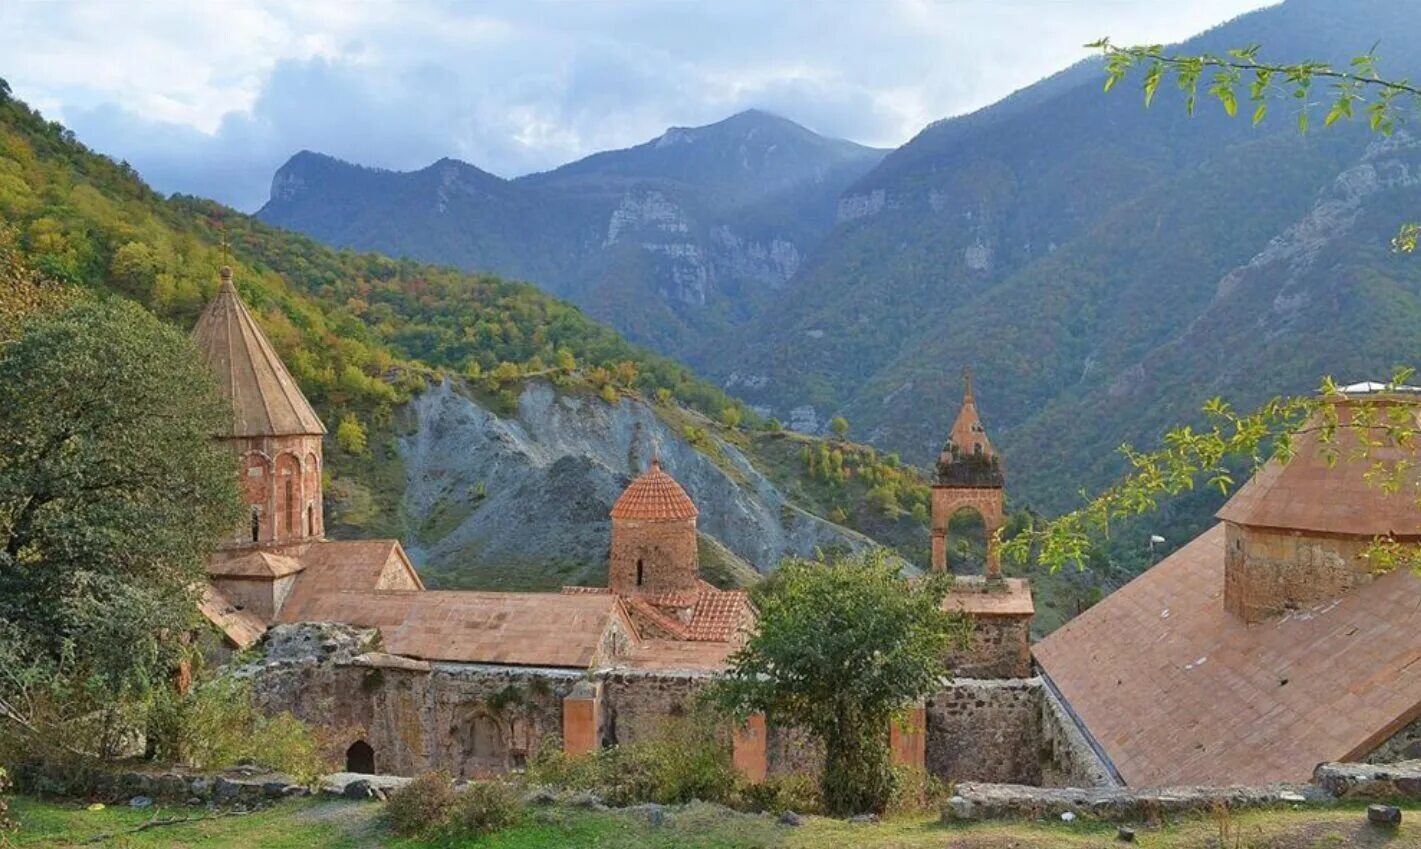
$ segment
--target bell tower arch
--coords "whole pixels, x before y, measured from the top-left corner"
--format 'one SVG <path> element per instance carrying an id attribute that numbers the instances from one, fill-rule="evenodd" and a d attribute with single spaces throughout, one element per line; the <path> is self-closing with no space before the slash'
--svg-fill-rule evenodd
<path id="1" fill-rule="evenodd" d="M 1000 580 L 1001 575 L 996 533 L 1004 524 L 1004 477 L 1001 459 L 992 446 L 977 413 L 970 370 L 964 368 L 964 396 L 962 406 L 937 462 L 935 479 L 932 488 L 932 570 L 941 571 L 948 569 L 948 529 L 951 518 L 960 511 L 970 510 L 981 516 L 984 525 L 987 547 L 985 572 L 988 580 Z"/>

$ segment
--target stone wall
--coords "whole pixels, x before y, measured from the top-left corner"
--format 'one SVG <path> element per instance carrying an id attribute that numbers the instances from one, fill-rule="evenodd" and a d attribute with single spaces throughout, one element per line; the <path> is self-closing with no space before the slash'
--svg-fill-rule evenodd
<path id="1" fill-rule="evenodd" d="M 1386 764 L 1421 759 L 1421 718 L 1418 718 L 1402 728 L 1365 757 L 1365 762 L 1371 764 Z"/>
<path id="2" fill-rule="evenodd" d="M 1039 784 L 1043 775 L 1039 755 L 1042 745 L 1041 679 L 989 680 L 956 679 L 926 701 L 926 770 L 944 780 L 969 780 L 1031 785 Z"/>
<path id="3" fill-rule="evenodd" d="M 1225 535 L 1225 609 L 1251 623 L 1259 622 L 1290 609 L 1309 606 L 1340 597 L 1356 586 L 1372 579 L 1363 554 L 1371 539 L 1335 537 L 1248 527 L 1226 522 Z"/>
<path id="4" fill-rule="evenodd" d="M 478 777 L 518 768 L 541 746 L 563 746 L 564 701 L 580 686 L 597 701 L 596 720 L 588 735 L 602 746 L 637 743 L 656 736 L 668 719 L 692 715 L 699 695 L 714 677 L 705 673 L 605 670 L 590 674 L 579 670 L 423 662 L 378 652 L 375 631 L 334 624 L 275 627 L 264 644 L 266 658 L 239 671 L 251 679 L 258 706 L 270 712 L 289 710 L 302 719 L 336 730 L 348 747 L 360 740 L 374 750 L 374 771 L 405 776 L 443 769 L 458 777 Z M 1049 697 L 1041 678 L 997 680 L 954 679 L 925 703 L 924 766 L 942 779 L 1015 783 L 1096 785 L 1108 782 L 1108 772 L 1067 716 Z M 769 775 L 818 772 L 823 752 L 800 730 L 770 726 L 764 732 L 764 766 Z M 732 728 L 723 729 L 729 747 Z"/>
<path id="5" fill-rule="evenodd" d="M 955 677 L 966 679 L 1000 679 L 1025 678 L 1030 675 L 1030 616 L 996 616 L 976 615 L 970 643 L 967 647 L 951 651 L 947 659 L 947 667 Z"/>
<path id="6" fill-rule="evenodd" d="M 1041 787 L 1121 787 L 1123 783 L 1092 746 L 1079 726 L 1069 713 L 1050 685 L 1043 681 L 1041 693 Z"/>
<path id="7" fill-rule="evenodd" d="M 697 696 L 710 680 L 709 676 L 686 673 L 657 673 L 626 671 L 614 671 L 605 674 L 603 680 L 604 746 L 633 743 L 653 737 L 667 718 L 687 716 L 694 710 Z"/>
<path id="8" fill-rule="evenodd" d="M 374 750 L 375 771 L 408 776 L 443 769 L 458 777 L 486 776 L 521 766 L 538 745 L 561 742 L 562 699 L 584 676 L 576 671 L 443 663 L 430 664 L 375 652 L 358 653 L 369 646 L 374 633 L 341 626 L 324 625 L 274 629 L 274 637 L 287 643 L 268 644 L 268 660 L 240 671 L 252 680 L 256 705 L 269 712 L 288 710 L 301 719 L 335 730 L 348 746 L 362 740 Z"/>
<path id="9" fill-rule="evenodd" d="M 612 526 L 608 585 L 618 592 L 626 594 L 645 593 L 653 594 L 695 592 L 698 580 L 698 542 L 695 519 L 671 521 L 650 521 L 623 519 L 613 519 Z"/>

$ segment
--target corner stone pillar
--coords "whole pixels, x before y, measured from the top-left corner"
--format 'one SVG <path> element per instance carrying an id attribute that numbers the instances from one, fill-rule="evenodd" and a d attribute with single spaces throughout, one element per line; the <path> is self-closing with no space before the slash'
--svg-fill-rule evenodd
<path id="1" fill-rule="evenodd" d="M 600 748 L 602 716 L 602 687 L 600 682 L 582 681 L 563 699 L 563 751 L 571 756 L 585 754 Z"/>
<path id="2" fill-rule="evenodd" d="M 754 714 L 748 718 L 744 724 L 735 730 L 733 738 L 732 761 L 733 766 L 747 781 L 758 784 L 765 780 L 767 773 L 766 742 L 766 722 L 763 714 Z"/>
<path id="3" fill-rule="evenodd" d="M 947 568 L 946 545 L 946 528 L 933 528 L 931 536 L 931 570 L 937 572 L 943 571 Z"/>
<path id="4" fill-rule="evenodd" d="M 890 752 L 893 765 L 925 769 L 926 732 L 924 705 L 920 703 L 914 705 L 907 710 L 901 721 L 890 721 Z"/>

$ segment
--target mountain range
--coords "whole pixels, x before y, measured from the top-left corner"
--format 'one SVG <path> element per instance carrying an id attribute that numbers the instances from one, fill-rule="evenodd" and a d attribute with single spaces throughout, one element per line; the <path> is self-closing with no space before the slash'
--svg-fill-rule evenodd
<path id="1" fill-rule="evenodd" d="M 449 159 L 412 174 L 373 171 L 304 152 L 281 167 L 260 218 L 331 242 L 518 276 L 565 297 L 633 339 L 680 359 L 762 411 L 806 432 L 822 432 L 831 416 L 845 415 L 857 436 L 922 463 L 935 454 L 957 404 L 962 367 L 973 367 L 986 423 L 1010 460 L 1012 495 L 1043 510 L 1060 509 L 1122 469 L 1113 449 L 1122 443 L 1147 444 L 1217 394 L 1248 406 L 1275 394 L 1308 391 L 1327 373 L 1347 381 L 1388 374 L 1421 352 L 1421 262 L 1390 251 L 1390 236 L 1421 207 L 1421 147 L 1405 128 L 1387 139 L 1351 123 L 1299 134 L 1296 103 L 1280 102 L 1261 125 L 1229 118 L 1207 98 L 1190 117 L 1178 91 L 1164 91 L 1146 110 L 1133 80 L 1105 95 L 1100 63 L 1086 61 L 975 113 L 934 123 L 890 153 L 822 137 L 780 117 L 749 111 L 708 127 L 672 129 L 650 142 L 508 182 Z M 1324 60 L 1340 64 L 1376 45 L 1381 67 L 1392 78 L 1421 74 L 1421 51 L 1414 41 L 1390 37 L 1415 25 L 1410 0 L 1292 0 L 1228 22 L 1171 49 L 1188 54 L 1261 44 L 1263 57 L 1279 61 Z M 1186 523 L 1195 531 L 1212 502 L 1199 495 Z"/>
<path id="2" fill-rule="evenodd" d="M 697 361 L 697 350 L 723 339 L 735 325 L 758 315 L 833 226 L 839 194 L 881 160 L 886 152 L 820 136 L 781 117 L 752 109 L 707 127 L 670 129 L 656 139 L 628 149 L 597 154 L 551 171 L 507 181 L 463 162 L 446 158 L 418 171 L 403 173 L 365 168 L 306 151 L 294 155 L 274 176 L 270 200 L 257 215 L 267 223 L 304 232 L 332 245 L 372 250 L 534 281 L 553 294 L 570 299 L 635 341 Z"/>

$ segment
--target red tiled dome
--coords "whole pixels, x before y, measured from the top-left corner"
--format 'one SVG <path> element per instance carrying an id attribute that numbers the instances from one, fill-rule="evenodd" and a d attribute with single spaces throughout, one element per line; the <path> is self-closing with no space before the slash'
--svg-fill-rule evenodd
<path id="1" fill-rule="evenodd" d="M 635 479 L 618 499 L 611 510 L 611 518 L 618 519 L 661 521 L 685 520 L 695 518 L 698 514 L 697 508 L 685 491 L 671 476 L 662 470 L 658 459 L 653 459 L 650 470 Z"/>

